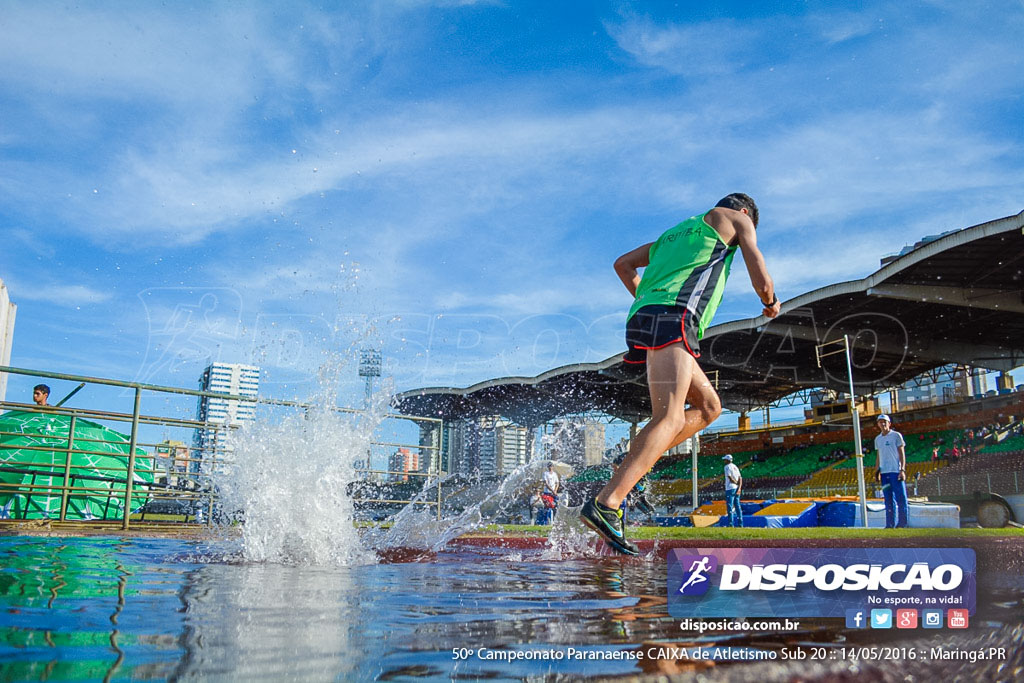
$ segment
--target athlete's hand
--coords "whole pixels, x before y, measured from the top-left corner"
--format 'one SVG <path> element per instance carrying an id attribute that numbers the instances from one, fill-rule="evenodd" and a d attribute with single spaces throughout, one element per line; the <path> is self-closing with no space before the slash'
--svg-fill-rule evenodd
<path id="1" fill-rule="evenodd" d="M 773 318 L 777 317 L 780 311 L 781 307 L 781 302 L 777 301 L 771 306 L 767 306 L 763 308 L 762 314 L 769 318 Z"/>

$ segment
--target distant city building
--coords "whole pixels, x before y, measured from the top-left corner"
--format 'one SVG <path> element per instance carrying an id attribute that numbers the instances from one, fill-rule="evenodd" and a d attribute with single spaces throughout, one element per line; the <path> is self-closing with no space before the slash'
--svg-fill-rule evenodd
<path id="1" fill-rule="evenodd" d="M 495 426 L 494 430 L 495 440 L 494 453 L 495 473 L 499 475 L 506 475 L 528 462 L 531 450 L 531 430 L 525 427 L 506 422 Z"/>
<path id="2" fill-rule="evenodd" d="M 189 456 L 190 449 L 184 442 L 175 440 L 165 440 L 155 446 L 156 464 L 157 470 L 164 473 L 167 485 L 176 486 L 188 470 Z"/>
<path id="3" fill-rule="evenodd" d="M 197 420 L 225 427 L 196 430 L 196 446 L 199 458 L 208 459 L 212 457 L 220 458 L 233 452 L 230 427 L 236 427 L 255 420 L 256 405 L 252 402 L 204 396 L 199 399 Z M 206 367 L 199 380 L 200 390 L 256 398 L 258 394 L 260 369 L 256 366 L 222 363 L 218 362 Z M 193 463 L 193 469 L 198 469 L 198 463 Z"/>
<path id="4" fill-rule="evenodd" d="M 478 432 L 477 440 L 479 471 L 485 476 L 504 476 L 527 462 L 529 457 L 529 430 L 497 416 L 487 416 L 477 420 L 475 426 Z"/>
<path id="5" fill-rule="evenodd" d="M 10 299 L 8 290 L 1 279 L 0 281 L 0 365 L 10 365 L 15 319 L 17 307 Z M 0 401 L 6 400 L 7 373 L 2 373 L 0 377 Z"/>
<path id="6" fill-rule="evenodd" d="M 605 446 L 605 424 L 594 421 L 584 423 L 583 427 L 584 441 L 584 466 L 598 465 L 602 463 Z"/>
<path id="7" fill-rule="evenodd" d="M 897 402 L 900 409 L 909 409 L 959 401 L 983 395 L 987 392 L 987 373 L 984 369 L 948 365 L 908 381 L 897 390 Z"/>
<path id="8" fill-rule="evenodd" d="M 474 419 L 462 419 L 445 422 L 441 429 L 427 425 L 421 427 L 419 444 L 424 447 L 421 462 L 424 472 L 433 472 L 435 464 L 433 458 L 439 458 L 441 471 L 466 475 L 504 476 L 530 460 L 532 452 L 533 431 L 498 416 L 485 416 Z M 428 446 L 440 446 L 437 450 L 425 448 Z"/>
<path id="9" fill-rule="evenodd" d="M 407 448 L 402 447 L 397 449 L 391 456 L 388 469 L 392 472 L 391 479 L 395 481 L 409 481 L 408 472 L 419 472 L 420 458 L 419 453 Z"/>
<path id="10" fill-rule="evenodd" d="M 605 448 L 605 424 L 591 420 L 558 420 L 550 426 L 553 431 L 545 436 L 546 452 L 545 457 L 569 463 L 580 464 L 586 466 L 601 464 L 604 458 Z"/>
<path id="11" fill-rule="evenodd" d="M 453 464 L 457 462 L 457 458 L 453 458 L 453 445 L 458 439 L 458 425 L 452 421 L 442 423 L 424 423 L 420 425 L 420 436 L 419 440 L 421 472 L 429 474 L 450 473 L 454 471 Z"/>
<path id="12" fill-rule="evenodd" d="M 880 260 L 880 264 L 884 266 L 893 261 L 927 244 L 935 241 L 955 232 L 959 230 L 951 230 L 939 234 L 926 236 L 912 245 L 905 245 L 898 253 L 885 256 Z"/>

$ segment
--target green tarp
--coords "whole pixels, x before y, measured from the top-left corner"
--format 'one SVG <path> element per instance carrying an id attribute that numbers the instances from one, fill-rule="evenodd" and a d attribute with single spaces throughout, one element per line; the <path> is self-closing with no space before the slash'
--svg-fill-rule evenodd
<path id="1" fill-rule="evenodd" d="M 29 486 L 63 486 L 71 419 L 68 415 L 37 412 L 11 411 L 0 416 L 0 518 L 23 519 L 56 519 L 60 518 L 61 490 L 29 490 Z M 99 424 L 76 417 L 69 473 L 69 485 L 99 490 L 69 493 L 66 515 L 69 520 L 122 519 L 130 442 L 128 436 Z M 149 484 L 153 482 L 153 461 L 137 447 L 131 508 L 135 512 L 148 500 Z"/>

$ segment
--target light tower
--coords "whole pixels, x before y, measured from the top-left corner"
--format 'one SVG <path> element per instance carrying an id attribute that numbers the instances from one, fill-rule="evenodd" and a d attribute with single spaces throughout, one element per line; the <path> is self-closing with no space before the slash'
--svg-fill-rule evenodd
<path id="1" fill-rule="evenodd" d="M 364 407 L 368 407 L 372 395 L 373 387 L 373 378 L 381 376 L 381 351 L 370 349 L 364 349 L 360 351 L 360 357 L 358 369 L 358 375 L 365 378 L 365 396 Z"/>

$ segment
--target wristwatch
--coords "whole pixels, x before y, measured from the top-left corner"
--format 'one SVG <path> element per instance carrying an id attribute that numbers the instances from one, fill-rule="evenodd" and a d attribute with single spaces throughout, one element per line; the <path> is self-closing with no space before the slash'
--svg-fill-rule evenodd
<path id="1" fill-rule="evenodd" d="M 761 302 L 765 308 L 770 308 L 772 307 L 779 302 L 777 295 L 773 293 L 773 301 L 770 303 L 766 303 L 762 301 Z"/>

